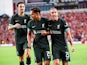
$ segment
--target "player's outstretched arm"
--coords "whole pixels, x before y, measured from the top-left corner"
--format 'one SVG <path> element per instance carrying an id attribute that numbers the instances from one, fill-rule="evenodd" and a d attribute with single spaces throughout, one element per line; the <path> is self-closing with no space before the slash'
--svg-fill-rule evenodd
<path id="1" fill-rule="evenodd" d="M 27 35 L 28 47 L 31 48 L 32 39 L 31 32 L 30 30 L 29 32 L 28 30 Z"/>
<path id="2" fill-rule="evenodd" d="M 41 35 L 43 36 L 50 35 L 50 31 L 44 31 L 46 30 L 42 31 Z"/>
<path id="3" fill-rule="evenodd" d="M 74 46 L 73 45 L 73 40 L 71 36 L 70 29 L 66 31 L 66 37 L 68 40 L 71 46 L 71 49 L 73 53 L 75 50 Z"/>

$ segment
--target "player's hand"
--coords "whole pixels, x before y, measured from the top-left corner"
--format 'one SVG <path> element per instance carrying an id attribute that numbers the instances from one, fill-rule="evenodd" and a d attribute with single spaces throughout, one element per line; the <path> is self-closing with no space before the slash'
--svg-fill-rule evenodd
<path id="1" fill-rule="evenodd" d="M 71 46 L 71 51 L 74 52 L 75 51 L 75 47 L 73 46 Z"/>
<path id="2" fill-rule="evenodd" d="M 32 32 L 31 35 L 32 39 L 36 38 L 35 37 L 35 36 Z"/>
<path id="3" fill-rule="evenodd" d="M 48 32 L 46 31 L 42 31 L 41 35 L 43 36 L 48 35 Z"/>
<path id="4" fill-rule="evenodd" d="M 13 26 L 16 26 L 14 27 L 18 29 L 21 28 L 21 24 L 17 23 Z"/>

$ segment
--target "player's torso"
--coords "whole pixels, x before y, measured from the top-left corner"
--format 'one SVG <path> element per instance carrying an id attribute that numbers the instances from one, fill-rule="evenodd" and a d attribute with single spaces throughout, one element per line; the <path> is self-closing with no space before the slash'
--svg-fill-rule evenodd
<path id="1" fill-rule="evenodd" d="M 21 24 L 21 28 L 17 29 L 15 29 L 15 38 L 17 42 L 21 42 L 26 41 L 27 37 L 27 24 L 29 19 L 28 16 L 24 15 L 26 16 L 21 16 L 15 15 L 14 20 L 14 24 L 18 23 Z"/>
<path id="2" fill-rule="evenodd" d="M 28 16 L 24 15 L 25 16 L 21 16 L 15 15 L 14 18 L 14 22 L 15 24 L 18 23 L 22 25 L 22 28 L 26 28 L 26 26 L 29 20 Z"/>
<path id="3" fill-rule="evenodd" d="M 51 36 L 53 45 L 56 47 L 66 46 L 66 43 L 64 30 L 64 25 L 62 21 L 60 20 L 62 19 L 57 19 L 59 20 L 55 22 L 51 21 L 51 29 L 52 33 L 51 31 L 52 35 Z"/>
<path id="4" fill-rule="evenodd" d="M 41 21 L 33 21 L 31 22 L 31 26 L 32 30 L 38 31 L 39 30 L 45 30 L 47 28 L 45 27 L 46 23 L 45 24 L 46 20 L 44 22 L 44 19 L 41 19 Z"/>
<path id="5" fill-rule="evenodd" d="M 41 33 L 43 30 L 46 30 L 46 23 L 44 23 L 48 21 L 46 20 L 43 18 L 42 17 L 41 21 L 32 21 L 31 24 L 31 28 L 33 32 L 36 36 L 35 35 L 34 43 L 37 43 L 34 45 L 38 45 L 40 47 L 45 47 L 49 45 L 48 43 L 47 36 L 42 36 Z"/>

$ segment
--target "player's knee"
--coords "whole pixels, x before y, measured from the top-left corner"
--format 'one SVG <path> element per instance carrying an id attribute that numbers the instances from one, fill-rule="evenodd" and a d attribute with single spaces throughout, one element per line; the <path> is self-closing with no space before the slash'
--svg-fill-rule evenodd
<path id="1" fill-rule="evenodd" d="M 59 62 L 55 62 L 54 65 L 60 65 L 60 63 Z"/>
<path id="2" fill-rule="evenodd" d="M 29 58 L 30 58 L 30 54 L 26 54 L 26 57 Z"/>
<path id="3" fill-rule="evenodd" d="M 37 63 L 37 65 L 42 65 L 42 62 L 38 62 L 40 63 Z"/>
<path id="4" fill-rule="evenodd" d="M 60 65 L 60 63 L 58 59 L 54 60 L 54 65 Z"/>
<path id="5" fill-rule="evenodd" d="M 26 57 L 30 57 L 30 51 L 29 50 L 25 50 Z"/>
<path id="6" fill-rule="evenodd" d="M 45 61 L 44 65 L 45 64 L 46 65 L 50 65 L 50 61 Z"/>
<path id="7" fill-rule="evenodd" d="M 24 61 L 24 57 L 23 56 L 19 56 L 19 60 L 22 61 Z"/>

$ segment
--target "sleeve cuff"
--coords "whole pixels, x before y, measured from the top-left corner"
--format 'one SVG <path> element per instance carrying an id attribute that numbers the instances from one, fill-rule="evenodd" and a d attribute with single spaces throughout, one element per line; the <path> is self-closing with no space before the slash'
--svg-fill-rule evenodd
<path id="1" fill-rule="evenodd" d="M 64 32 L 68 31 L 69 29 L 70 31 L 70 28 L 66 28 Z"/>

